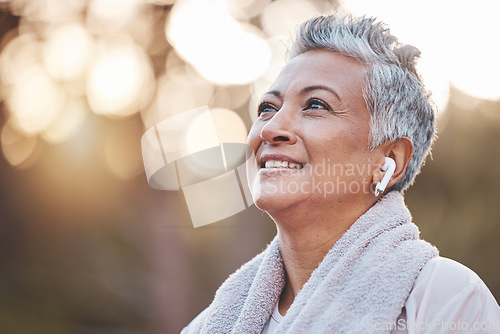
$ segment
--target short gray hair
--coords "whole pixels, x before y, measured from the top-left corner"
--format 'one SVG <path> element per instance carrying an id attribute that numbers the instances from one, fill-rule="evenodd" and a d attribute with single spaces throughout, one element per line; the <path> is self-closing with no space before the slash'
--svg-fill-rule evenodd
<path id="1" fill-rule="evenodd" d="M 422 80 L 415 68 L 415 63 L 421 52 L 415 47 L 399 43 L 396 37 L 392 35 L 386 25 L 372 17 L 364 17 L 355 18 L 350 15 L 331 14 L 310 19 L 301 25 L 289 51 L 290 59 L 311 50 L 330 50 L 356 59 L 368 65 L 365 71 L 367 83 L 363 94 L 371 117 L 369 149 L 373 149 L 385 142 L 392 141 L 404 136 L 409 138 L 414 146 L 414 154 L 402 179 L 393 186 L 391 190 L 403 191 L 411 185 L 428 155 L 435 136 L 435 109 L 429 94 L 424 87 Z"/>

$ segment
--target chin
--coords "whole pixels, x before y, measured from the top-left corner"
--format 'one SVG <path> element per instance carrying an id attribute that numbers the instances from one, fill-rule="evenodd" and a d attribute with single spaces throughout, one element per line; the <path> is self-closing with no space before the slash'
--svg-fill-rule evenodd
<path id="1" fill-rule="evenodd" d="M 295 193 L 280 192 L 273 184 L 264 183 L 264 184 L 259 183 L 252 188 L 252 194 L 253 200 L 257 208 L 263 211 L 270 212 L 279 211 L 284 210 L 292 206 L 302 200 L 300 195 Z"/>
<path id="2" fill-rule="evenodd" d="M 280 211 L 285 209 L 291 206 L 291 203 L 274 198 L 268 198 L 264 196 L 265 197 L 261 197 L 254 199 L 254 204 L 255 202 L 256 207 L 263 211 L 268 212 Z"/>

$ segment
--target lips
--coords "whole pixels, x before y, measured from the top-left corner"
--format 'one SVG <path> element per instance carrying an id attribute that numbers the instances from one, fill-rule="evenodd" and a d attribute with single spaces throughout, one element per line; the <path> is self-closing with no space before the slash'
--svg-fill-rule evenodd
<path id="1" fill-rule="evenodd" d="M 286 156 L 273 154 L 271 155 L 265 155 L 261 156 L 260 163 L 261 168 L 271 169 L 275 168 L 284 169 L 302 169 L 304 166 L 304 164 L 296 160 Z"/>

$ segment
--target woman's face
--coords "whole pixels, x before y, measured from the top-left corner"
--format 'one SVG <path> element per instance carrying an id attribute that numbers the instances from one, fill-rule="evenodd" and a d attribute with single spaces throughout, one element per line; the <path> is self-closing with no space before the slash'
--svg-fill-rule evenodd
<path id="1" fill-rule="evenodd" d="M 300 205 L 306 208 L 312 203 L 317 210 L 323 205 L 331 207 L 340 203 L 347 204 L 367 200 L 368 196 L 374 197 L 370 192 L 372 172 L 376 166 L 376 150 L 371 152 L 368 148 L 370 118 L 363 95 L 365 80 L 363 71 L 365 66 L 351 58 L 327 50 L 315 50 L 307 52 L 292 59 L 283 70 L 269 91 L 263 96 L 258 109 L 259 116 L 250 130 L 248 141 L 255 155 L 255 162 L 248 165 L 248 177 L 255 203 L 259 208 L 270 213 Z"/>

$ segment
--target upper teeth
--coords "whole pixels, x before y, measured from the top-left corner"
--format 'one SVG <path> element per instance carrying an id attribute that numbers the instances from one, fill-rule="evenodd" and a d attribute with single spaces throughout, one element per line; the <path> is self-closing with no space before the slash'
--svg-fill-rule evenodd
<path id="1" fill-rule="evenodd" d="M 270 160 L 265 162 L 265 168 L 285 168 L 298 169 L 302 168 L 302 165 L 300 164 L 295 163 L 286 161 L 272 160 Z"/>

